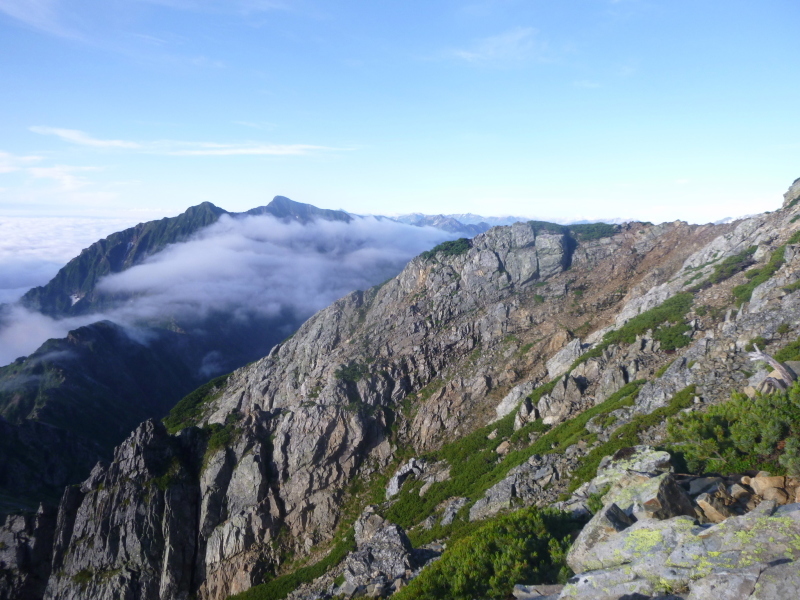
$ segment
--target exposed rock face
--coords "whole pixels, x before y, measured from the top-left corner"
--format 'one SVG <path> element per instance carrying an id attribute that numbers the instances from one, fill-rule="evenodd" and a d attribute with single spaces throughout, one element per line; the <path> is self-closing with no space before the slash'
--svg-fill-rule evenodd
<path id="1" fill-rule="evenodd" d="M 537 405 L 538 414 L 545 425 L 553 425 L 561 422 L 578 410 L 583 399 L 583 391 L 586 386 L 585 381 L 569 375 L 558 382 L 551 393 L 543 395 Z"/>
<path id="2" fill-rule="evenodd" d="M 671 471 L 668 454 L 639 445 L 608 459 L 599 467 L 597 477 L 585 486 L 591 490 L 604 490 L 603 506 L 579 534 L 568 555 L 568 563 L 576 573 L 559 595 L 559 599 L 599 599 L 616 600 L 638 594 L 643 598 L 659 597 L 667 590 L 687 590 L 689 598 L 790 598 L 789 591 L 800 573 L 800 503 L 778 508 L 775 502 L 765 499 L 740 516 L 730 513 L 715 523 L 698 524 L 696 517 L 703 502 L 710 497 L 708 491 L 717 488 L 727 493 L 722 477 L 694 477 L 678 483 Z M 785 479 L 765 475 L 753 478 L 742 477 L 743 484 L 763 491 L 786 485 Z M 776 578 L 785 573 L 789 577 L 785 585 Z"/>
<path id="3" fill-rule="evenodd" d="M 621 323 L 686 288 L 696 272 L 710 273 L 713 266 L 702 266 L 757 243 L 774 246 L 789 236 L 792 213 L 784 211 L 732 226 L 690 226 L 684 223 L 624 226 L 614 237 L 578 244 L 566 233 L 537 232 L 528 223 L 493 229 L 475 238 L 467 253 L 413 260 L 399 276 L 378 288 L 351 294 L 309 319 L 296 334 L 263 359 L 233 373 L 221 394 L 204 405 L 198 423 L 226 430 L 230 437 L 208 449 L 208 434 L 192 427 L 170 437 L 156 422 L 143 425 L 117 451 L 113 463 L 98 467 L 80 489 L 67 490 L 60 508 L 47 598 L 110 597 L 220 599 L 259 583 L 280 564 L 282 545 L 302 556 L 334 535 L 345 490 L 356 477 L 367 479 L 394 464 L 395 444 L 404 443 L 420 454 L 467 433 L 496 416 L 498 403 L 512 407 L 548 376 L 547 360 L 570 343 L 570 333 L 589 322 L 585 345 L 599 342 L 601 327 Z M 690 346 L 667 357 L 648 333 L 632 343 L 605 348 L 567 375 L 527 413 L 556 424 L 581 412 L 636 378 L 650 378 L 635 401 L 618 411 L 615 425 L 597 425 L 598 440 L 634 415 L 652 412 L 689 384 L 697 385 L 698 400 L 715 401 L 744 382 L 742 346 L 755 335 L 776 336 L 781 323 L 800 323 L 800 295 L 773 286 L 758 292 L 759 311 L 742 310 L 724 322 L 694 318 Z M 657 454 L 648 454 L 623 467 L 623 457 L 604 466 L 595 485 L 612 486 L 600 538 L 585 547 L 583 564 L 621 570 L 593 555 L 593 547 L 625 539 L 629 531 L 662 531 L 669 544 L 697 543 L 680 526 L 697 518 L 706 524 L 697 499 L 704 492 L 712 509 L 719 490 L 708 487 L 691 493 Z M 550 504 L 587 449 L 571 447 L 564 455 L 540 455 L 514 469 L 470 508 L 470 519 L 479 519 L 520 504 Z M 370 552 L 353 563 L 351 581 L 367 573 L 389 581 L 411 555 L 402 533 L 368 515 L 362 518 L 360 539 L 388 527 L 372 551 L 366 541 L 357 552 Z M 610 572 L 587 581 L 588 589 L 621 589 L 620 595 L 655 589 L 634 572 L 621 582 Z M 402 488 L 402 476 L 426 478 L 428 465 L 402 467 L 390 490 Z M 792 255 L 776 276 L 788 281 L 800 268 L 800 259 Z M 468 504 L 453 497 L 441 509 L 442 523 Z M 580 342 L 553 364 L 554 374 L 573 357 Z M 564 507 L 585 510 L 587 489 Z M 716 289 L 700 291 L 698 302 L 713 304 Z M 580 296 L 573 292 L 577 280 L 586 288 Z M 675 359 L 660 377 L 654 372 Z M 576 582 L 562 593 L 575 594 Z"/>
<path id="4" fill-rule="evenodd" d="M 0 599 L 5 600 L 15 598 L 39 598 L 43 595 L 51 569 L 51 560 L 53 544 L 53 532 L 55 528 L 55 511 L 41 506 L 35 515 L 8 516 L 0 529 Z"/>
<path id="5" fill-rule="evenodd" d="M 411 475 L 421 475 L 425 469 L 425 463 L 413 457 L 399 469 L 391 478 L 386 490 L 386 497 L 390 498 L 398 494 L 403 483 Z"/>
<path id="6" fill-rule="evenodd" d="M 584 352 L 582 346 L 580 338 L 576 338 L 570 342 L 561 350 L 557 353 L 546 363 L 548 376 L 553 379 L 567 372 L 571 366 Z"/>
<path id="7" fill-rule="evenodd" d="M 541 492 L 546 486 L 560 477 L 558 469 L 555 465 L 559 463 L 561 459 L 557 455 L 534 456 L 525 463 L 510 470 L 508 475 L 501 481 L 487 490 L 485 497 L 477 501 L 470 509 L 469 517 L 471 521 L 487 518 L 512 507 L 515 502 L 530 504 L 541 497 Z"/>
<path id="8" fill-rule="evenodd" d="M 496 408 L 496 419 L 500 419 L 514 411 L 518 407 L 525 397 L 529 395 L 535 388 L 534 382 L 525 382 L 514 387 L 503 399 Z"/>
<path id="9" fill-rule="evenodd" d="M 184 457 L 191 454 L 197 441 L 197 430 L 187 430 L 177 438 L 169 436 L 161 423 L 150 420 L 141 426 L 116 450 L 112 465 L 98 464 L 87 481 L 79 489 L 67 488 L 59 510 L 54 552 L 53 571 L 44 598 L 55 599 L 103 598 L 132 598 L 187 597 L 192 587 L 196 534 L 198 488 L 191 473 L 194 467 Z"/>
<path id="10" fill-rule="evenodd" d="M 354 591 L 359 588 L 365 588 L 370 584 L 382 583 L 386 585 L 395 579 L 404 577 L 417 566 L 413 554 L 413 549 L 404 531 L 396 525 L 389 523 L 376 514 L 367 511 L 354 523 L 357 551 L 350 553 L 345 562 L 346 589 Z"/>

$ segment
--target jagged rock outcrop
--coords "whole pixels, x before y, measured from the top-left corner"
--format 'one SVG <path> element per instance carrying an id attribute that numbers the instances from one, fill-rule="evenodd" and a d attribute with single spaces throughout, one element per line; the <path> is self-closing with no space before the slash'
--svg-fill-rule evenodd
<path id="1" fill-rule="evenodd" d="M 13 599 L 42 598 L 51 570 L 51 561 L 56 514 L 54 509 L 41 506 L 35 514 L 7 516 L 0 529 L 0 599 L 5 600 Z"/>
<path id="2" fill-rule="evenodd" d="M 78 488 L 67 488 L 59 508 L 54 547 L 53 571 L 44 596 L 49 599 L 111 598 L 186 598 L 192 589 L 196 535 L 198 487 L 191 472 L 198 467 L 190 462 L 200 442 L 197 430 L 187 429 L 178 437 L 170 436 L 160 422 L 148 421 L 138 428 L 115 452 L 114 460 L 110 465 L 98 464 L 87 481 Z"/>
<path id="3" fill-rule="evenodd" d="M 384 595 L 392 582 L 410 577 L 412 571 L 420 565 L 409 540 L 404 531 L 396 525 L 388 522 L 368 508 L 356 522 L 354 526 L 357 550 L 349 554 L 345 560 L 344 576 L 346 581 L 339 589 L 339 593 L 349 596 L 369 590 L 370 596 Z"/>
<path id="4" fill-rule="evenodd" d="M 721 492 L 727 490 L 721 478 L 685 477 L 679 483 L 670 472 L 669 455 L 643 446 L 621 451 L 598 467 L 598 476 L 575 494 L 579 496 L 590 490 L 603 491 L 603 506 L 579 534 L 568 555 L 568 563 L 576 573 L 557 597 L 563 600 L 581 599 L 616 600 L 638 594 L 643 598 L 659 597 L 668 592 L 678 593 L 675 598 L 705 599 L 711 590 L 719 598 L 790 599 L 800 571 L 800 504 L 787 504 L 779 508 L 774 500 L 758 495 L 758 501 L 715 521 L 698 522 L 710 490 L 722 484 Z M 734 484 L 746 493 L 744 485 L 755 494 L 785 483 L 785 479 L 763 476 L 741 478 L 742 485 Z"/>

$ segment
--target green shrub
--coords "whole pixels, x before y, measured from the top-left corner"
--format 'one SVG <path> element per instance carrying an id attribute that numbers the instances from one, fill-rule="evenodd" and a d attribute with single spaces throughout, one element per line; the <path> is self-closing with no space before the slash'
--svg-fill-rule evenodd
<path id="1" fill-rule="evenodd" d="M 543 423 L 542 419 L 536 419 L 536 420 L 529 422 L 511 435 L 510 440 L 511 444 L 516 444 L 520 442 L 527 442 L 531 433 L 540 433 L 538 434 L 546 433 L 551 427 Z"/>
<path id="2" fill-rule="evenodd" d="M 88 584 L 92 582 L 93 576 L 93 572 L 88 569 L 84 569 L 76 573 L 72 578 L 73 582 L 80 586 L 82 590 L 86 588 Z"/>
<path id="3" fill-rule="evenodd" d="M 734 275 L 744 270 L 754 263 L 753 256 L 758 246 L 750 246 L 749 248 L 738 254 L 728 257 L 716 266 L 709 277 L 706 281 L 706 286 L 716 284 L 728 279 Z"/>
<path id="4" fill-rule="evenodd" d="M 455 496 L 466 497 L 472 500 L 482 497 L 486 490 L 503 479 L 511 469 L 527 461 L 532 455 L 562 452 L 569 446 L 581 440 L 591 443 L 596 437 L 585 429 L 586 422 L 594 416 L 607 414 L 616 409 L 631 405 L 645 380 L 638 380 L 628 384 L 599 405 L 590 408 L 574 418 L 549 429 L 538 420 L 525 426 L 517 432 L 513 432 L 514 412 L 499 421 L 476 431 L 455 442 L 445 445 L 439 451 L 423 456 L 430 460 L 446 460 L 451 467 L 449 481 L 432 484 L 421 499 L 418 492 L 423 483 L 417 480 L 406 482 L 396 500 L 384 515 L 389 520 L 406 528 L 412 527 L 434 513 L 442 501 Z M 533 443 L 526 447 L 510 451 L 499 464 L 495 450 L 506 436 L 516 443 L 533 431 L 539 431 L 543 434 Z M 553 390 L 557 380 L 536 389 L 530 397 L 534 403 L 545 393 Z M 444 533 L 450 534 L 465 526 L 465 523 L 456 523 Z M 491 441 L 486 436 L 495 428 L 499 434 Z"/>
<path id="5" fill-rule="evenodd" d="M 207 437 L 207 443 L 202 465 L 204 468 L 211 457 L 221 449 L 232 445 L 238 437 L 241 431 L 237 423 L 241 419 L 242 415 L 237 411 L 232 411 L 226 418 L 226 423 L 223 425 L 218 423 L 208 424 L 203 427 L 203 431 Z"/>
<path id="6" fill-rule="evenodd" d="M 757 396 L 753 400 L 740 393 L 733 393 L 731 400 L 711 407 L 704 413 L 695 412 L 680 415 L 668 423 L 668 435 L 673 449 L 682 453 L 689 468 L 696 472 L 738 473 L 751 469 L 763 469 L 775 472 L 787 472 L 795 476 L 800 475 L 800 382 L 785 392 Z"/>
<path id="7" fill-rule="evenodd" d="M 603 498 L 608 489 L 606 486 L 605 491 L 590 494 L 587 500 L 586 505 L 592 514 L 595 514 L 600 511 L 603 507 Z"/>
<path id="8" fill-rule="evenodd" d="M 547 583 L 564 582 L 571 573 L 566 565 L 566 555 L 570 542 L 570 535 L 578 526 L 577 522 L 565 514 L 531 507 L 496 519 L 484 525 L 471 534 L 453 543 L 444 553 L 441 559 L 428 567 L 405 588 L 393 596 L 397 600 L 427 600 L 433 598 L 441 600 L 471 600 L 475 598 L 506 599 L 516 583 Z"/>
<path id="9" fill-rule="evenodd" d="M 533 297 L 536 304 L 543 304 L 545 301 L 545 297 L 539 294 L 535 294 Z"/>
<path id="10" fill-rule="evenodd" d="M 780 335 L 784 335 L 790 332 L 791 328 L 789 324 L 785 323 L 783 323 L 776 329 L 776 333 Z"/>
<path id="11" fill-rule="evenodd" d="M 733 288 L 732 292 L 738 306 L 749 301 L 755 288 L 770 279 L 784 263 L 785 246 L 781 246 L 773 252 L 768 263 L 763 267 L 749 270 L 745 274 L 750 282 L 742 284 Z"/>
<path id="12" fill-rule="evenodd" d="M 800 289 L 800 280 L 797 281 L 791 284 L 784 286 L 782 289 L 788 293 L 791 293 Z"/>
<path id="13" fill-rule="evenodd" d="M 685 334 L 692 330 L 688 324 L 684 323 L 678 323 L 678 324 L 661 327 L 654 332 L 653 338 L 660 342 L 660 349 L 666 351 L 671 351 L 681 347 L 687 346 L 691 342 L 691 338 Z"/>
<path id="14" fill-rule="evenodd" d="M 569 228 L 578 239 L 587 241 L 599 239 L 612 236 L 619 230 L 619 226 L 605 223 L 590 223 L 588 224 L 580 224 L 570 225 Z"/>
<path id="15" fill-rule="evenodd" d="M 774 354 L 775 359 L 781 362 L 800 360 L 800 339 L 799 339 L 789 344 Z"/>
<path id="16" fill-rule="evenodd" d="M 339 380 L 352 383 L 356 383 L 369 373 L 368 366 L 357 362 L 355 362 L 350 364 L 342 366 L 334 372 L 335 378 Z"/>
<path id="17" fill-rule="evenodd" d="M 761 336 L 757 336 L 749 341 L 745 346 L 744 349 L 747 352 L 751 352 L 755 350 L 755 346 L 757 346 L 762 350 L 764 349 L 767 343 L 767 340 Z"/>
<path id="18" fill-rule="evenodd" d="M 312 565 L 300 568 L 293 572 L 276 578 L 263 584 L 255 586 L 244 592 L 231 596 L 231 600 L 281 600 L 304 583 L 309 582 L 324 574 L 328 569 L 344 560 L 348 553 L 356 549 L 353 530 L 350 528 L 323 559 Z"/>
<path id="19" fill-rule="evenodd" d="M 660 423 L 669 417 L 692 405 L 696 387 L 692 385 L 682 390 L 675 395 L 667 406 L 657 409 L 651 413 L 634 417 L 630 422 L 620 427 L 611 434 L 608 441 L 592 449 L 583 459 L 580 465 L 571 475 L 568 493 L 572 492 L 585 482 L 589 481 L 595 477 L 600 461 L 606 456 L 612 455 L 622 448 L 631 447 L 640 443 L 639 434 L 644 431 Z"/>
<path id="20" fill-rule="evenodd" d="M 566 234 L 569 229 L 565 226 L 549 222 L 532 220 L 528 222 L 535 234 L 541 233 L 562 234 Z"/>
<path id="21" fill-rule="evenodd" d="M 201 386 L 180 400 L 163 420 L 164 425 L 171 434 L 187 427 L 195 425 L 202 415 L 203 406 L 219 397 L 222 393 L 222 389 L 226 383 L 231 374 L 227 374 L 216 378 Z"/>
<path id="22" fill-rule="evenodd" d="M 171 487 L 176 480 L 181 470 L 181 465 L 180 461 L 177 457 L 173 457 L 166 471 L 161 476 L 151 479 L 150 483 L 158 488 L 162 491 L 166 491 L 170 487 Z"/>
<path id="23" fill-rule="evenodd" d="M 446 241 L 436 246 L 430 250 L 421 253 L 420 255 L 423 259 L 427 260 L 435 257 L 437 253 L 441 253 L 445 256 L 455 256 L 466 253 L 472 246 L 471 241 L 467 238 L 461 238 L 453 241 Z"/>
<path id="24" fill-rule="evenodd" d="M 419 498 L 419 489 L 423 483 L 416 480 L 405 483 L 395 502 L 387 511 L 386 518 L 406 528 L 410 528 L 435 512 L 436 507 L 446 499 L 456 496 L 477 498 L 486 489 L 478 486 L 481 477 L 490 472 L 497 466 L 497 455 L 495 451 L 504 438 L 510 436 L 513 431 L 514 412 L 499 421 L 481 428 L 454 442 L 445 445 L 438 451 L 424 456 L 432 460 L 446 460 L 451 467 L 449 480 L 432 485 L 423 497 Z M 498 434 L 491 441 L 487 436 L 496 428 Z"/>
<path id="25" fill-rule="evenodd" d="M 521 356 L 528 353 L 535 344 L 533 343 L 527 343 L 520 347 L 518 351 L 518 355 Z"/>
<path id="26" fill-rule="evenodd" d="M 649 330 L 657 331 L 664 323 L 680 324 L 693 303 L 693 294 L 685 291 L 670 298 L 660 305 L 642 313 L 633 318 L 620 328 L 604 335 L 604 342 L 629 344 L 634 342 L 637 336 L 642 335 Z"/>

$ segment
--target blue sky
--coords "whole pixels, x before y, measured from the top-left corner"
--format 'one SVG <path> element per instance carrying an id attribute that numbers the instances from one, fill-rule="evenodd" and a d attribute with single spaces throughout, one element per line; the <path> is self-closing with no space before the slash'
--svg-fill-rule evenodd
<path id="1" fill-rule="evenodd" d="M 800 54 L 796 32 L 800 5 L 795 1 L 618 0 L 374 1 L 301 0 L 0 0 L 0 217 L 112 217 L 133 222 L 172 215 L 206 199 L 232 211 L 266 204 L 274 195 L 359 213 L 462 212 L 568 219 L 614 217 L 701 222 L 778 208 L 782 193 L 800 173 Z"/>

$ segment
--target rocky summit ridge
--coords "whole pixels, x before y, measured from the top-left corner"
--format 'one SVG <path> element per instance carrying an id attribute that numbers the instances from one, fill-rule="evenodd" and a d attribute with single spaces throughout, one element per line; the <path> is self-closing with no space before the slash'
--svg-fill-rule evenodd
<path id="1" fill-rule="evenodd" d="M 701 474 L 680 474 L 676 456 L 653 450 L 671 436 L 665 421 L 701 415 L 723 405 L 736 390 L 752 393 L 774 374 L 749 359 L 754 347 L 772 353 L 791 349 L 800 336 L 800 185 L 795 181 L 780 210 L 723 225 L 631 224 L 579 231 L 536 221 L 492 228 L 469 241 L 447 242 L 411 261 L 398 276 L 371 290 L 354 292 L 313 316 L 269 355 L 188 395 L 164 422 L 145 421 L 79 486 L 67 488 L 57 510 L 8 518 L 0 532 L 0 598 L 221 599 L 241 592 L 245 598 L 314 598 L 361 595 L 422 598 L 454 563 L 468 545 L 523 525 L 553 538 L 538 554 L 551 556 L 554 566 L 538 570 L 541 581 L 519 580 L 516 597 L 605 598 L 701 597 L 726 581 L 742 581 L 737 598 L 789 598 L 779 590 L 769 597 L 760 588 L 797 579 L 800 525 L 795 478 L 763 472 L 729 473 L 703 487 Z M 546 587 L 568 568 L 575 574 L 564 587 Z M 553 508 L 560 516 L 538 516 L 537 510 Z"/>

